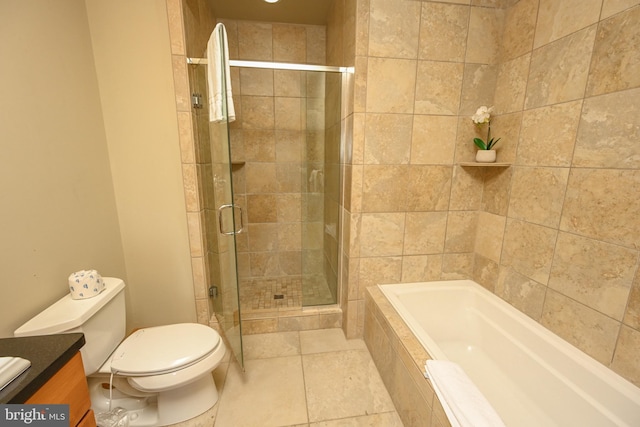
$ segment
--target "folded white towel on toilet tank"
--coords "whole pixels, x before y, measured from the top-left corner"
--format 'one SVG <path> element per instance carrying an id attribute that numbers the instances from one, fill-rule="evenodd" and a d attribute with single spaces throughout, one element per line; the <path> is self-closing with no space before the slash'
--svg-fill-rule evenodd
<path id="1" fill-rule="evenodd" d="M 442 360 L 427 360 L 425 365 L 426 375 L 430 380 L 447 416 L 452 427 L 506 427 L 498 414 L 460 366 L 453 362 Z"/>
<path id="2" fill-rule="evenodd" d="M 104 282 L 100 274 L 95 270 L 81 270 L 70 275 L 68 279 L 70 294 L 72 299 L 84 299 L 96 296 L 104 290 L 105 286 Z"/>

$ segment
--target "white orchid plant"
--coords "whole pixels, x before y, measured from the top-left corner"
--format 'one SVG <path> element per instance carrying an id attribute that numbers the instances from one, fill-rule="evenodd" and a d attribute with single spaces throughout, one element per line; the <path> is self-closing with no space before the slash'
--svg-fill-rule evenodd
<path id="1" fill-rule="evenodd" d="M 486 142 L 480 138 L 474 138 L 474 142 L 477 147 L 482 150 L 491 150 L 498 142 L 502 138 L 491 138 L 491 114 L 493 111 L 493 107 L 481 106 L 477 109 L 475 114 L 471 117 L 474 123 L 479 127 L 487 123 L 487 142 Z"/>

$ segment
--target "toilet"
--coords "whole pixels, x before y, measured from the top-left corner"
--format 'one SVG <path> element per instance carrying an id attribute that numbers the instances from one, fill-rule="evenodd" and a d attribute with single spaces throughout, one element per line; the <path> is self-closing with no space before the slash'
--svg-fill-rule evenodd
<path id="1" fill-rule="evenodd" d="M 205 412 L 217 402 L 218 396 L 211 372 L 220 364 L 226 353 L 226 348 L 219 334 L 209 326 L 193 323 L 184 323 L 138 329 L 125 339 L 126 322 L 124 289 L 126 284 L 118 278 L 104 278 L 105 290 L 95 297 L 75 301 L 68 294 L 13 332 L 15 337 L 78 332 L 84 333 L 86 342 L 81 351 L 91 397 L 92 409 L 97 414 L 116 408 L 124 408 L 129 418 L 129 425 L 135 427 L 163 426 L 188 420 Z"/>

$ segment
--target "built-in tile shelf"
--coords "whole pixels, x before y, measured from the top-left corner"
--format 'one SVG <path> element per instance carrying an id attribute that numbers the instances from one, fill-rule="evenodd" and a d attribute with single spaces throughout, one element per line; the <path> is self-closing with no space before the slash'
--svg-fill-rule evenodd
<path id="1" fill-rule="evenodd" d="M 232 161 L 231 164 L 234 167 L 238 167 L 243 166 L 245 165 L 245 161 Z"/>
<path id="2" fill-rule="evenodd" d="M 511 166 L 513 164 L 509 163 L 501 163 L 497 162 L 493 163 L 469 162 L 460 162 L 459 165 L 463 167 L 499 167 L 506 168 Z"/>

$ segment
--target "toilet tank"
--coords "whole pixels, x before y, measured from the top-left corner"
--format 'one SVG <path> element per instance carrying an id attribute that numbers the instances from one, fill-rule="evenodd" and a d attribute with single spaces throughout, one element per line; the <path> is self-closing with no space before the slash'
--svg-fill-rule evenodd
<path id="1" fill-rule="evenodd" d="M 95 373 L 119 344 L 125 335 L 126 329 L 126 319 L 124 289 L 125 285 L 121 279 L 104 277 L 105 289 L 97 296 L 85 299 L 75 300 L 68 294 L 17 329 L 14 333 L 15 337 L 80 332 L 84 334 L 86 343 L 81 350 L 86 376 Z"/>

